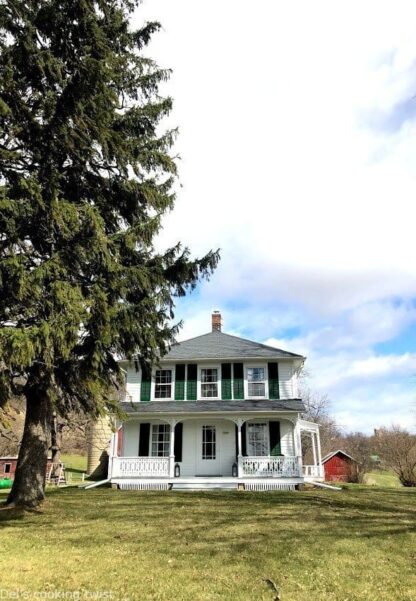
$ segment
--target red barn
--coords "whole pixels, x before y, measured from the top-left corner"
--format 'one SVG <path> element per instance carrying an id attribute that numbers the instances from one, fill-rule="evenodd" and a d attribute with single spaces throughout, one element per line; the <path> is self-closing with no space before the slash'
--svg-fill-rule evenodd
<path id="1" fill-rule="evenodd" d="M 337 450 L 326 455 L 322 460 L 324 468 L 325 481 L 329 481 L 352 482 L 356 481 L 357 473 L 357 461 L 345 452 L 341 450 Z"/>
<path id="2" fill-rule="evenodd" d="M 0 479 L 7 478 L 14 479 L 14 477 L 17 465 L 17 457 L 15 456 L 10 457 L 9 455 L 4 457 L 0 457 Z M 51 466 L 51 460 L 49 457 L 47 465 L 47 473 L 49 473 Z"/>
<path id="3" fill-rule="evenodd" d="M 0 479 L 5 478 L 9 478 L 13 480 L 16 469 L 17 461 L 17 457 L 5 456 L 7 457 L 0 457 Z"/>

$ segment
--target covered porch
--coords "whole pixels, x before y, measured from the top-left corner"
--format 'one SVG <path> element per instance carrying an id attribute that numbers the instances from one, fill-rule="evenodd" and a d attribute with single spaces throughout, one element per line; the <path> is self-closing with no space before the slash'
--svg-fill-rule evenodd
<path id="1" fill-rule="evenodd" d="M 261 484 L 267 480 L 275 488 L 283 488 L 278 483 L 293 487 L 307 480 L 320 478 L 321 471 L 320 458 L 320 448 L 314 466 L 302 466 L 301 432 L 307 427 L 319 436 L 318 426 L 298 419 L 298 415 L 267 413 L 244 415 L 208 415 L 164 416 L 154 415 L 133 417 L 119 427 L 112 439 L 109 466 L 109 480 L 121 488 L 238 488 L 240 484 L 244 488 L 262 490 Z M 319 437 L 315 442 L 319 447 Z"/>

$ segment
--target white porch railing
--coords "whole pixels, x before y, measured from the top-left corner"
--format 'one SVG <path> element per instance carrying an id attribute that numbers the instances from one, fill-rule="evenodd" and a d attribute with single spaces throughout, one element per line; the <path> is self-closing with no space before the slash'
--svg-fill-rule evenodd
<path id="1" fill-rule="evenodd" d="M 168 457 L 114 457 L 112 467 L 112 477 L 154 477 L 169 476 L 170 458 Z"/>
<path id="2" fill-rule="evenodd" d="M 247 456 L 241 458 L 242 476 L 265 477 L 301 477 L 301 471 L 299 458 L 291 456 L 283 457 L 263 457 Z"/>
<path id="3" fill-rule="evenodd" d="M 318 465 L 303 465 L 303 476 L 307 478 L 321 478 L 324 476 L 323 471 L 323 467 Z"/>

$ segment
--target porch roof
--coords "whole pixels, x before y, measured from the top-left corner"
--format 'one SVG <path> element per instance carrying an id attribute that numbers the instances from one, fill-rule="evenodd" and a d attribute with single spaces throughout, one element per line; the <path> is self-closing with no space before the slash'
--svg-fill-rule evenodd
<path id="1" fill-rule="evenodd" d="M 208 400 L 200 401 L 161 401 L 139 402 L 134 403 L 126 402 L 121 403 L 121 408 L 128 414 L 157 413 L 163 414 L 182 413 L 194 413 L 241 412 L 271 412 L 275 411 L 294 412 L 301 412 L 305 411 L 305 407 L 301 399 L 268 400 L 250 399 L 244 400 Z"/>

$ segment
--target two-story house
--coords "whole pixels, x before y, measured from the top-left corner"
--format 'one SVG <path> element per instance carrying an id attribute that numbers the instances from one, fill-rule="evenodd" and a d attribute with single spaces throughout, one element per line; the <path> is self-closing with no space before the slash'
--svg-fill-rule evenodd
<path id="1" fill-rule="evenodd" d="M 303 356 L 223 333 L 220 313 L 212 314 L 212 332 L 175 344 L 148 374 L 139 369 L 139 362 L 121 362 L 126 374 L 126 393 L 122 406 L 128 417 L 123 423 L 118 424 L 110 446 L 109 481 L 122 489 L 216 488 L 242 488 L 250 490 L 293 489 L 307 479 L 322 479 L 322 469 L 318 425 L 301 419 L 304 406 L 298 394 L 298 374 L 304 362 Z M 302 466 L 302 431 L 313 437 L 314 466 Z"/>

